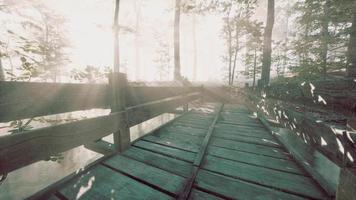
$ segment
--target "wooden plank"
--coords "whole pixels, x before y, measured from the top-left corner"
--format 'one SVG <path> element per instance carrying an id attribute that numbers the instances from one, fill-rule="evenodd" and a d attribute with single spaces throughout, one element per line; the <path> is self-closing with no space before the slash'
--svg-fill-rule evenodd
<path id="1" fill-rule="evenodd" d="M 219 119 L 220 113 L 224 106 L 224 104 L 222 104 L 218 109 L 213 121 L 212 122 L 210 125 L 206 135 L 202 143 L 200 150 L 197 155 L 194 161 L 194 165 L 198 167 L 200 167 L 204 156 L 205 156 L 207 149 L 208 146 L 211 139 L 212 135 L 214 131 L 215 125 Z"/>
<path id="2" fill-rule="evenodd" d="M 158 137 L 150 135 L 147 136 L 143 137 L 142 140 L 146 140 L 147 141 L 156 143 L 161 144 L 167 146 L 176 148 L 192 152 L 198 152 L 200 147 L 200 144 L 196 144 L 198 143 L 196 141 L 186 140 L 182 140 L 181 136 L 177 141 L 178 137 Z"/>
<path id="3" fill-rule="evenodd" d="M 127 86 L 128 86 L 126 74 L 114 72 L 109 74 L 109 83 L 111 94 L 111 101 L 110 103 L 112 112 L 116 112 L 125 111 L 126 109 L 126 100 Z M 113 139 L 114 147 L 116 151 L 121 152 L 125 150 L 130 147 L 131 142 L 130 137 L 130 131 L 128 122 L 128 118 L 127 116 L 128 112 L 125 112 L 123 117 L 121 126 L 113 133 Z"/>
<path id="4" fill-rule="evenodd" d="M 266 128 L 263 125 L 257 122 L 239 122 L 223 121 L 218 122 L 221 124 L 235 126 L 243 126 L 253 128 L 257 128 L 261 129 Z"/>
<path id="5" fill-rule="evenodd" d="M 126 97 L 126 101 L 128 106 L 132 106 L 141 104 L 166 98 L 170 97 L 175 96 L 181 95 L 185 93 L 196 92 L 200 92 L 200 87 L 188 87 L 174 86 L 170 87 L 162 86 L 164 87 L 157 86 L 153 87 L 143 86 L 132 86 L 128 88 L 128 89 Z"/>
<path id="6" fill-rule="evenodd" d="M 192 171 L 192 164 L 181 160 L 174 159 L 174 158 L 163 155 L 149 151 L 138 148 L 137 148 L 133 146 L 122 154 L 131 158 L 148 164 L 153 166 L 178 175 L 185 177 L 189 177 Z"/>
<path id="7" fill-rule="evenodd" d="M 217 193 L 224 197 L 229 199 L 250 200 L 273 200 L 277 199 L 300 200 L 304 198 L 268 188 L 243 181 L 220 175 L 203 170 L 198 172 L 197 181 L 197 187 L 200 188 Z"/>
<path id="8" fill-rule="evenodd" d="M 221 158 L 228 159 L 248 164 L 250 164 L 263 167 L 282 171 L 301 175 L 304 175 L 303 171 L 301 171 L 299 167 L 294 162 L 289 160 L 281 159 L 270 157 L 238 151 L 212 146 L 210 146 L 208 150 L 208 154 L 214 156 Z"/>
<path id="9" fill-rule="evenodd" d="M 121 155 L 117 155 L 103 162 L 103 164 L 107 165 L 116 170 L 122 172 L 142 181 L 149 184 L 173 194 L 177 195 L 183 187 L 185 180 L 184 178 L 155 167 L 153 167 L 142 162 L 137 161 Z"/>
<path id="10" fill-rule="evenodd" d="M 72 148 L 95 141 L 116 131 L 121 127 L 123 127 L 123 119 L 127 120 L 125 112 L 117 112 L 112 114 L 58 125 L 33 130 L 17 134 L 0 137 L 0 173 L 12 171 L 13 170 L 40 160 L 45 159 L 54 154 L 66 151 Z M 170 108 L 175 107 L 185 102 L 199 97 L 199 93 L 193 93 L 187 95 L 169 98 L 162 100 L 129 108 L 126 110 L 128 118 L 128 125 L 133 126 L 165 112 L 169 110 Z M 184 145 L 188 148 L 189 144 Z"/>
<path id="11" fill-rule="evenodd" d="M 111 143 L 107 142 L 103 140 L 97 140 L 99 141 L 92 142 L 84 145 L 84 147 L 92 151 L 105 155 L 109 155 L 114 153 L 115 151 L 114 145 Z"/>
<path id="12" fill-rule="evenodd" d="M 40 160 L 45 159 L 52 155 L 68 150 L 75 147 L 95 141 L 112 133 L 120 126 L 120 121 L 122 113 L 114 113 L 114 114 L 62 124 L 33 130 L 17 134 L 0 137 L 0 173 L 12 171 L 13 170 Z"/>
<path id="13" fill-rule="evenodd" d="M 206 135 L 206 130 L 189 127 L 185 127 L 181 126 L 178 127 L 174 126 L 170 126 L 160 130 L 163 132 L 171 132 L 179 134 L 184 134 L 196 136 L 203 137 Z"/>
<path id="14" fill-rule="evenodd" d="M 217 138 L 227 139 L 233 141 L 243 142 L 247 143 L 256 144 L 273 147 L 277 147 L 275 148 L 281 147 L 279 143 L 273 139 L 258 138 L 252 137 L 248 137 L 241 135 L 233 135 L 235 136 L 227 135 L 217 134 L 213 136 Z"/>
<path id="15" fill-rule="evenodd" d="M 4 122 L 13 120 L 29 118 L 37 116 L 41 116 L 67 112 L 81 110 L 96 108 L 108 108 L 110 96 L 108 94 L 108 87 L 104 84 L 80 84 L 58 83 L 47 83 L 25 82 L 10 82 L 0 81 L 0 122 Z"/>
<path id="16" fill-rule="evenodd" d="M 217 129 L 221 128 L 226 130 L 229 131 L 234 131 L 238 129 L 240 130 L 247 131 L 248 131 L 265 132 L 269 134 L 270 134 L 266 128 L 264 127 L 259 127 L 239 125 L 229 124 L 220 123 L 220 121 L 216 126 Z"/>
<path id="17" fill-rule="evenodd" d="M 210 125 L 208 130 L 206 136 L 205 136 L 200 149 L 196 156 L 196 157 L 193 164 L 194 164 L 193 172 L 190 178 L 188 180 L 187 178 L 187 183 L 183 190 L 179 196 L 179 200 L 184 200 L 188 198 L 191 191 L 197 175 L 198 171 L 199 171 L 202 164 L 203 159 L 206 154 L 207 148 L 209 144 L 215 125 L 219 119 L 220 113 L 224 106 L 222 103 L 215 113 L 215 115 L 214 119 Z"/>
<path id="18" fill-rule="evenodd" d="M 212 140 L 211 145 L 225 148 L 235 150 L 242 151 L 250 153 L 278 158 L 283 159 L 290 159 L 289 154 L 285 152 L 281 149 L 280 148 L 276 148 L 260 145 L 241 142 L 217 138 L 212 138 Z"/>
<path id="19" fill-rule="evenodd" d="M 237 136 L 238 137 L 242 136 L 245 137 L 250 137 L 263 139 L 272 140 L 272 142 L 275 138 L 271 135 L 267 133 L 264 132 L 260 133 L 252 131 L 242 131 L 238 129 L 235 131 L 225 130 L 221 128 L 217 129 L 215 129 L 214 134 L 216 137 L 220 137 L 228 139 L 233 139 Z"/>
<path id="20" fill-rule="evenodd" d="M 190 127 L 194 128 L 207 129 L 207 125 L 200 124 L 187 122 L 178 122 L 180 121 L 176 122 L 172 125 L 175 126 L 181 126 Z"/>
<path id="21" fill-rule="evenodd" d="M 189 134 L 181 134 L 173 132 L 165 132 L 157 131 L 154 133 L 150 135 L 153 136 L 161 138 L 173 139 L 177 141 L 193 143 L 199 145 L 202 143 L 202 139 L 203 138 L 199 137 Z"/>
<path id="22" fill-rule="evenodd" d="M 188 200 L 223 200 L 223 199 L 213 195 L 207 193 L 196 189 L 193 189 L 191 192 L 191 193 Z"/>
<path id="23" fill-rule="evenodd" d="M 291 193 L 300 195 L 311 198 L 320 199 L 325 199 L 326 197 L 322 191 L 312 181 L 312 179 L 305 177 L 297 175 L 273 170 L 261 167 L 250 165 L 244 163 L 236 162 L 215 157 L 207 155 L 206 162 L 203 168 L 212 171 L 243 180 L 273 188 Z"/>
<path id="24" fill-rule="evenodd" d="M 136 142 L 133 145 L 140 148 L 155 152 L 161 154 L 166 155 L 171 157 L 189 162 L 193 162 L 193 161 L 195 157 L 195 153 L 174 148 L 158 144 L 141 140 Z"/>
<path id="25" fill-rule="evenodd" d="M 169 196 L 130 178 L 101 165 L 98 165 L 93 169 L 79 178 L 71 181 L 65 186 L 58 191 L 68 199 L 81 199 L 85 200 L 108 199 L 141 199 L 143 196 L 148 199 L 173 199 Z"/>
<path id="26" fill-rule="evenodd" d="M 195 100 L 199 98 L 200 93 L 189 93 L 189 94 L 178 96 L 168 98 L 161 100 L 151 102 L 127 108 L 127 115 L 128 123 L 129 127 L 131 127 L 149 119 L 171 110 L 179 106 L 191 101 Z"/>

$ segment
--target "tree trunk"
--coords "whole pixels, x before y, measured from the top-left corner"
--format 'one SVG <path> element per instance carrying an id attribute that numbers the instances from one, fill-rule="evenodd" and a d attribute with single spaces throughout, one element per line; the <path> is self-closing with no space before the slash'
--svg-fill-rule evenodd
<path id="1" fill-rule="evenodd" d="M 235 72 L 236 66 L 237 57 L 239 49 L 239 34 L 238 25 L 236 25 L 236 33 L 235 37 L 236 43 L 234 55 L 233 64 L 231 79 L 231 86 L 233 85 L 234 81 Z"/>
<path id="2" fill-rule="evenodd" d="M 193 17 L 192 21 L 193 27 L 192 26 L 193 31 L 192 29 L 193 37 L 193 80 L 196 81 L 197 79 L 197 43 L 196 38 L 197 40 L 196 35 L 196 15 L 197 14 L 193 13 Z"/>
<path id="3" fill-rule="evenodd" d="M 256 73 L 256 69 L 257 59 L 257 51 L 255 46 L 254 53 L 254 59 L 253 74 L 253 88 L 255 88 Z"/>
<path id="4" fill-rule="evenodd" d="M 180 63 L 180 8 L 181 10 L 180 4 L 181 0 L 176 0 L 175 10 L 174 29 L 174 80 L 180 80 L 181 76 L 180 69 L 181 68 Z"/>
<path id="5" fill-rule="evenodd" d="M 4 68 L 3 70 L 2 60 L 0 56 L 0 81 L 4 81 L 5 79 Z M 1 53 L 0 51 L 0 55 L 1 57 Z"/>
<path id="6" fill-rule="evenodd" d="M 116 0 L 115 10 L 114 19 L 114 70 L 112 71 L 117 72 L 119 72 L 120 65 L 119 52 L 119 17 L 119 10 L 120 0 Z"/>
<path id="7" fill-rule="evenodd" d="M 268 0 L 267 22 L 266 25 L 264 35 L 263 55 L 262 66 L 262 73 L 261 80 L 262 86 L 265 86 L 269 84 L 270 77 L 271 59 L 271 55 L 272 51 L 271 47 L 272 39 L 272 33 L 274 22 L 274 0 Z"/>
<path id="8" fill-rule="evenodd" d="M 349 57 L 350 63 L 348 66 L 347 73 L 349 77 L 356 77 L 356 2 L 354 2 L 353 7 L 353 16 L 351 29 L 350 36 L 349 54 L 350 58 Z"/>
<path id="9" fill-rule="evenodd" d="M 141 0 L 137 0 L 139 1 L 136 1 L 136 15 L 135 32 L 135 40 L 134 38 L 135 46 L 135 79 L 137 82 L 140 78 L 140 68 L 141 70 L 140 63 L 140 52 L 139 35 L 140 25 L 141 7 Z"/>
<path id="10" fill-rule="evenodd" d="M 323 8 L 324 12 L 324 16 L 322 22 L 322 36 L 321 55 L 321 59 L 322 73 L 324 78 L 326 77 L 327 73 L 327 63 L 328 45 L 329 32 L 328 29 L 329 20 L 328 11 L 329 1 L 327 0 L 326 1 Z"/>
<path id="11" fill-rule="evenodd" d="M 231 78 L 232 62 L 232 32 L 230 24 L 230 17 L 231 7 L 230 5 L 228 12 L 227 20 L 226 24 L 227 22 L 228 38 L 228 54 L 229 58 L 228 69 L 228 84 L 230 87 L 231 83 Z"/>

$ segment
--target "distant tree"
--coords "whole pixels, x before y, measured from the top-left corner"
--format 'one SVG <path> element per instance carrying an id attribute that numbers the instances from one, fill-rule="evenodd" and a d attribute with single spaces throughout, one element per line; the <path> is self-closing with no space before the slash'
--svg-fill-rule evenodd
<path id="1" fill-rule="evenodd" d="M 170 80 L 171 74 L 170 72 L 172 68 L 172 61 L 170 52 L 170 48 L 168 43 L 162 40 L 159 40 L 159 45 L 158 49 L 156 53 L 156 57 L 155 62 L 157 63 L 158 67 L 157 69 L 158 73 L 159 81 L 165 81 Z"/>
<path id="2" fill-rule="evenodd" d="M 35 78 L 44 80 L 49 79 L 57 81 L 60 66 L 69 59 L 67 57 L 63 50 L 68 46 L 65 32 L 63 29 L 64 18 L 49 8 L 41 1 L 30 2 L 26 1 L 21 1 L 17 2 L 6 2 L 6 10 L 2 10 L 0 11 L 13 16 L 19 21 L 19 27 L 23 28 L 15 31 L 9 29 L 1 35 L 9 41 L 6 45 L 6 48 L 4 46 L 5 42 L 1 42 L 2 51 L 2 58 L 8 58 L 11 65 L 11 70 L 7 70 L 7 74 L 10 80 L 28 80 Z M 12 59 L 18 59 L 21 64 L 16 67 L 18 72 L 14 73 Z M 31 14 L 26 14 L 29 12 L 22 12 L 25 10 L 31 10 Z"/>
<path id="3" fill-rule="evenodd" d="M 347 68 L 348 76 L 351 77 L 356 77 L 356 2 L 354 2 L 352 6 L 352 24 L 350 32 L 349 47 L 349 56 L 348 54 L 349 59 L 349 63 Z"/>
<path id="4" fill-rule="evenodd" d="M 75 69 L 71 71 L 71 78 L 77 81 L 82 82 L 89 83 L 106 82 L 107 80 L 108 75 L 110 71 L 110 68 L 108 67 L 99 67 L 88 65 L 82 70 Z"/>
<path id="5" fill-rule="evenodd" d="M 352 11 L 351 11 L 353 0 L 347 0 L 333 1 L 329 0 L 310 0 L 306 1 L 300 1 L 296 3 L 295 8 L 297 15 L 297 22 L 298 28 L 296 34 L 296 39 L 293 41 L 295 53 L 299 55 L 299 66 L 294 69 L 301 76 L 309 77 L 326 76 L 328 71 L 344 69 L 347 64 L 347 53 L 348 39 L 350 32 L 350 25 L 352 22 Z"/>
<path id="6" fill-rule="evenodd" d="M 264 33 L 263 49 L 262 68 L 261 82 L 263 86 L 265 86 L 269 84 L 270 78 L 271 58 L 272 51 L 271 47 L 272 41 L 272 33 L 274 22 L 274 10 L 275 4 L 274 0 L 268 0 L 267 20 Z"/>
<path id="7" fill-rule="evenodd" d="M 260 75 L 261 69 L 261 65 L 259 64 L 262 59 L 262 49 L 261 45 L 262 41 L 262 28 L 261 23 L 253 22 L 248 24 L 247 29 L 248 34 L 247 35 L 246 47 L 245 64 L 245 71 L 244 75 L 248 77 L 253 79 L 252 85 L 253 89 L 256 85 L 256 78 L 259 73 Z"/>
<path id="8" fill-rule="evenodd" d="M 181 0 L 175 0 L 175 8 L 174 27 L 174 80 L 179 80 L 181 79 L 181 75 L 180 68 L 181 70 L 180 61 L 180 23 L 181 5 Z"/>

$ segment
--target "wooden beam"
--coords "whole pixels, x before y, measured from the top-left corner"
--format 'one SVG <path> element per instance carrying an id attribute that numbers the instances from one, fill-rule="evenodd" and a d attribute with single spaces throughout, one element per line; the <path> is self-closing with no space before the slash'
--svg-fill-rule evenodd
<path id="1" fill-rule="evenodd" d="M 116 152 L 113 144 L 102 140 L 97 140 L 99 141 L 92 142 L 84 145 L 84 147 L 90 150 L 104 155 L 108 155 L 112 154 Z"/>
<path id="2" fill-rule="evenodd" d="M 104 84 L 79 84 L 47 83 L 25 82 L 10 82 L 0 81 L 0 122 L 4 122 L 14 120 L 55 114 L 80 110 L 84 110 L 94 108 L 109 108 L 108 86 Z"/>
<path id="3" fill-rule="evenodd" d="M 32 163 L 40 160 L 47 159 L 52 155 L 63 152 L 78 146 L 97 140 L 110 134 L 117 130 L 120 125 L 120 122 L 124 113 L 114 113 L 109 115 L 68 123 L 42 128 L 11 135 L 4 136 L 0 138 L 0 173 L 8 172 Z"/>
<path id="4" fill-rule="evenodd" d="M 189 93 L 191 94 L 178 96 L 127 108 L 127 110 L 113 113 L 109 115 L 92 118 L 53 126 L 33 130 L 13 135 L 9 135 L 0 137 L 0 173 L 8 172 L 40 160 L 46 159 L 55 154 L 60 153 L 81 145 L 90 143 L 117 131 L 123 125 L 124 119 L 127 119 L 129 128 L 130 127 L 152 118 L 158 115 L 169 111 L 185 103 L 199 98 L 199 93 Z"/>
<path id="5" fill-rule="evenodd" d="M 0 81 L 0 122 L 4 122 L 35 117 L 89 109 L 96 108 L 109 108 L 111 103 L 111 90 L 109 85 L 105 84 L 80 84 L 58 83 L 15 82 Z M 126 106 L 134 106 L 149 102 L 180 95 L 191 92 L 198 92 L 200 88 L 198 87 L 149 87 L 145 86 L 141 87 L 128 85 L 125 96 Z"/>
<path id="6" fill-rule="evenodd" d="M 179 200 L 183 200 L 188 199 L 189 195 L 191 192 L 194 183 L 198 173 L 201 167 L 203 159 L 206 153 L 209 142 L 214 130 L 216 124 L 219 118 L 221 112 L 224 106 L 224 104 L 220 104 L 222 105 L 218 108 L 217 114 L 216 112 L 214 119 L 210 125 L 207 132 L 200 149 L 196 156 L 194 161 L 193 164 L 193 169 L 191 177 L 190 177 L 186 180 L 186 184 L 183 190 L 180 194 L 178 198 Z"/>

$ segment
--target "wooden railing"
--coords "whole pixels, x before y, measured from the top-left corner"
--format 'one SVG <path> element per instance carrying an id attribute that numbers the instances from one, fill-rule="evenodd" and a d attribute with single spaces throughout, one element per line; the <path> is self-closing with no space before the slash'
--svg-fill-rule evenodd
<path id="1" fill-rule="evenodd" d="M 0 174 L 6 173 L 40 160 L 46 159 L 55 154 L 69 150 L 78 146 L 91 144 L 110 134 L 114 133 L 114 145 L 116 151 L 122 151 L 130 146 L 130 138 L 129 127 L 136 125 L 163 113 L 171 111 L 177 107 L 199 98 L 201 93 L 202 87 L 132 87 L 128 85 L 124 74 L 111 74 L 109 84 L 73 84 L 51 83 L 5 82 L 0 82 L 0 122 L 5 122 L 22 119 L 96 108 L 111 108 L 111 113 L 108 115 L 75 121 L 43 128 L 40 128 L 0 137 Z"/>

